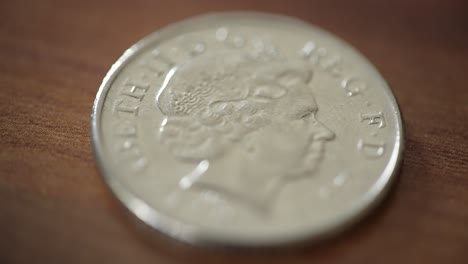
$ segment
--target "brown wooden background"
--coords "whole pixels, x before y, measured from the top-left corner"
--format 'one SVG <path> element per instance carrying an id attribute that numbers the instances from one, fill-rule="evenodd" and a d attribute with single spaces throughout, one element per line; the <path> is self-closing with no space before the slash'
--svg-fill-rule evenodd
<path id="1" fill-rule="evenodd" d="M 0 1 L 0 263 L 274 263 L 468 263 L 468 5 L 462 1 L 259 1 L 191 1 L 174 0 L 165 2 L 153 1 Z M 358 48 L 376 65 L 391 86 L 399 102 L 405 123 L 406 149 L 401 173 L 388 198 L 375 212 L 349 231 L 325 243 L 284 250 L 243 252 L 217 251 L 180 245 L 170 240 L 155 236 L 156 243 L 148 244 L 130 223 L 101 180 L 91 152 L 89 125 L 91 107 L 100 82 L 110 66 L 126 48 L 145 35 L 167 24 L 202 12 L 239 9 L 277 12 L 302 18 L 333 32 Z"/>

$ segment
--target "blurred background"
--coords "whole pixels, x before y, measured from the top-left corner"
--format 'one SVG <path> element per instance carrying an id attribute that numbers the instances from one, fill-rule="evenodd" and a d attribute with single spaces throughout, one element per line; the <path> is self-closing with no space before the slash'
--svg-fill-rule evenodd
<path id="1" fill-rule="evenodd" d="M 0 7 L 0 263 L 347 263 L 468 263 L 468 89 L 466 78 L 468 71 L 468 0 L 364 1 L 278 1 L 254 0 L 220 1 L 154 1 L 146 0 L 120 1 L 44 1 L 2 0 Z M 234 10 L 250 10 L 278 13 L 297 17 L 330 31 L 356 47 L 378 68 L 393 90 L 403 116 L 406 136 L 406 149 L 401 171 L 389 196 L 377 210 L 351 230 L 326 242 L 289 249 L 246 252 L 218 251 L 186 246 L 155 234 L 149 244 L 145 237 L 148 232 L 135 230 L 100 178 L 91 151 L 89 124 L 92 104 L 102 79 L 114 61 L 131 45 L 146 35 L 168 24 L 202 13 Z"/>

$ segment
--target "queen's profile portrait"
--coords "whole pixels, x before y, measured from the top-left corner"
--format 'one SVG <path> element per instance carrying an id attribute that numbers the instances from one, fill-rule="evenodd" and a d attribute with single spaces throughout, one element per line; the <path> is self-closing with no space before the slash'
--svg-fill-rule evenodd
<path id="1" fill-rule="evenodd" d="M 221 54 L 215 53 L 178 66 L 166 81 L 166 85 L 157 97 L 157 106 L 166 117 L 160 126 L 159 137 L 169 151 L 176 159 L 193 165 L 193 170 L 179 180 L 179 189 L 196 191 L 210 190 L 223 196 L 230 201 L 240 203 L 257 211 L 267 211 L 283 186 L 294 180 L 305 177 L 312 177 L 317 171 L 324 152 L 325 143 L 334 138 L 334 133 L 317 119 L 316 115 L 319 110 L 314 97 L 310 83 L 313 77 L 313 70 L 302 60 L 276 60 L 266 61 L 256 60 L 239 52 L 225 52 Z"/>

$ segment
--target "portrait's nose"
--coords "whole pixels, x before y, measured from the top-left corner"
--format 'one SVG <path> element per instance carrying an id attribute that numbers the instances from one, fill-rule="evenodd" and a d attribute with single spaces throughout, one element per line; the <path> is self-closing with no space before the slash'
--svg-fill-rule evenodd
<path id="1" fill-rule="evenodd" d="M 328 128 L 320 122 L 316 120 L 316 127 L 317 127 L 314 134 L 314 140 L 330 140 L 334 138 L 335 136 L 334 132 L 333 132 Z"/>

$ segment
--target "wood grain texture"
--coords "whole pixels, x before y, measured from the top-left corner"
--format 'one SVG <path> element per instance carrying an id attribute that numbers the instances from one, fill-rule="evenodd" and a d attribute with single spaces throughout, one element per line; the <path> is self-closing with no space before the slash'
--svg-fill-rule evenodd
<path id="1" fill-rule="evenodd" d="M 468 6 L 465 1 L 251 1 L 247 0 L 237 1 L 52 1 L 0 1 L 0 263 L 313 263 L 468 263 Z M 338 237 L 317 245 L 306 245 L 300 248 L 255 252 L 228 252 L 189 247 L 157 235 L 149 244 L 133 226 L 101 180 L 92 155 L 89 126 L 91 107 L 100 82 L 110 66 L 126 48 L 145 35 L 165 25 L 196 14 L 223 10 L 256 10 L 296 16 L 333 32 L 356 47 L 374 63 L 389 83 L 400 105 L 405 124 L 406 148 L 401 172 L 389 196 L 379 208 L 358 225 Z"/>

